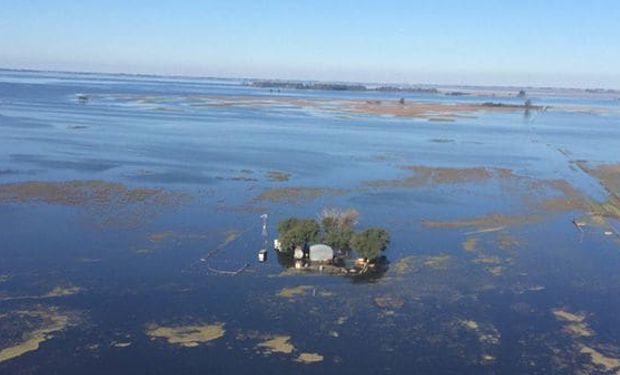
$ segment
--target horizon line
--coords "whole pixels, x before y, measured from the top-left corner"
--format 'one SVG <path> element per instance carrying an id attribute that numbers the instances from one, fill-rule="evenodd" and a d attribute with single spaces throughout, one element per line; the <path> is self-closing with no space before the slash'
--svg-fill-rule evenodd
<path id="1" fill-rule="evenodd" d="M 419 83 L 364 81 L 344 80 L 332 80 L 312 79 L 294 78 L 294 79 L 270 77 L 271 78 L 244 76 L 226 76 L 182 74 L 123 72 L 111 72 L 87 70 L 42 69 L 5 67 L 0 66 L 0 71 L 69 74 L 122 76 L 139 77 L 168 78 L 199 79 L 243 80 L 252 81 L 265 81 L 288 82 L 300 83 L 304 82 L 321 83 L 339 83 L 354 84 L 377 85 L 400 85 L 404 87 L 433 87 L 478 88 L 515 89 L 570 90 L 576 90 L 580 91 L 593 90 L 600 90 L 612 93 L 620 93 L 620 88 L 612 88 L 588 86 L 565 86 L 567 87 L 544 85 L 536 85 L 492 84 L 488 85 L 482 84 L 453 84 L 431 83 Z"/>

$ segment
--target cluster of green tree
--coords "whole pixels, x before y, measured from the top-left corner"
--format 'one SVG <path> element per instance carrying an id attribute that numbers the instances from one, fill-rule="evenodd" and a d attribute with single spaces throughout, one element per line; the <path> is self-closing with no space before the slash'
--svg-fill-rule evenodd
<path id="1" fill-rule="evenodd" d="M 322 212 L 318 220 L 291 218 L 281 221 L 278 225 L 279 239 L 282 251 L 287 252 L 293 251 L 298 246 L 303 247 L 315 243 L 322 242 L 337 250 L 344 252 L 355 250 L 360 258 L 371 260 L 377 258 L 387 247 L 390 241 L 389 233 L 385 229 L 379 228 L 370 228 L 356 233 L 355 228 L 359 214 L 356 210 L 350 209 L 342 211 L 335 209 L 327 209 Z"/>

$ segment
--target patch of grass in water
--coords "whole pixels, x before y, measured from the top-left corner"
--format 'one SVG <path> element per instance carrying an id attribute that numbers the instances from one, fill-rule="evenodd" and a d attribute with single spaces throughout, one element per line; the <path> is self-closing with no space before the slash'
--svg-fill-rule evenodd
<path id="1" fill-rule="evenodd" d="M 607 373 L 612 371 L 616 374 L 620 373 L 620 359 L 608 356 L 593 348 L 585 345 L 581 345 L 580 349 L 580 353 L 589 356 L 591 363 L 602 370 Z"/>
<path id="2" fill-rule="evenodd" d="M 462 245 L 465 251 L 472 252 L 476 250 L 478 245 L 479 239 L 475 237 L 470 237 L 465 240 Z"/>
<path id="3" fill-rule="evenodd" d="M 426 257 L 423 264 L 427 267 L 435 269 L 445 269 L 447 268 L 447 264 L 450 260 L 452 256 L 446 255 L 441 255 L 437 256 L 430 256 Z"/>
<path id="4" fill-rule="evenodd" d="M 268 180 L 278 182 L 282 182 L 289 181 L 291 174 L 286 172 L 278 171 L 267 171 L 265 175 Z"/>
<path id="5" fill-rule="evenodd" d="M 288 341 L 292 338 L 290 336 L 280 335 L 278 336 L 273 336 L 269 338 L 263 342 L 258 344 L 257 346 L 264 351 L 265 354 L 280 353 L 287 354 L 291 354 L 296 348 Z"/>
<path id="6" fill-rule="evenodd" d="M 165 207 L 174 207 L 187 202 L 190 197 L 186 194 L 151 188 L 130 188 L 120 183 L 97 180 L 74 180 L 61 182 L 47 181 L 34 181 L 4 184 L 0 184 L 0 203 L 38 203 L 54 205 L 72 206 L 86 208 L 96 222 L 100 225 L 106 227 L 136 227 L 148 218 L 152 218 L 158 211 Z"/>
<path id="7" fill-rule="evenodd" d="M 449 221 L 427 220 L 423 220 L 422 224 L 424 227 L 433 229 L 438 228 L 452 229 L 461 228 L 476 228 L 483 230 L 486 228 L 502 227 L 533 223 L 541 220 L 541 216 L 533 214 L 525 215 L 509 215 L 494 213 L 469 219 L 461 219 Z"/>
<path id="8" fill-rule="evenodd" d="M 82 291 L 82 288 L 75 286 L 69 286 L 67 287 L 56 287 L 43 296 L 44 298 L 57 297 L 61 297 L 70 296 L 78 293 Z"/>
<path id="9" fill-rule="evenodd" d="M 187 347 L 196 347 L 201 344 L 216 340 L 224 336 L 225 332 L 224 323 L 217 323 L 213 324 L 202 324 L 171 326 L 161 326 L 154 324 L 147 326 L 145 334 L 152 339 L 164 338 L 169 344 Z"/>
<path id="10" fill-rule="evenodd" d="M 280 202 L 289 203 L 297 203 L 314 200 L 326 195 L 341 195 L 346 193 L 348 191 L 342 189 L 320 188 L 291 187 L 289 188 L 281 188 L 265 190 L 254 199 L 260 201 Z"/>
<path id="11" fill-rule="evenodd" d="M 309 364 L 323 361 L 324 357 L 321 355 L 317 353 L 306 353 L 304 352 L 299 355 L 295 361 L 300 363 Z"/>
<path id="12" fill-rule="evenodd" d="M 300 285 L 300 286 L 288 288 L 283 288 L 278 294 L 278 296 L 284 298 L 293 299 L 297 297 L 305 296 L 310 290 L 314 289 L 314 287 L 309 285 Z"/>
<path id="13" fill-rule="evenodd" d="M 367 186 L 375 188 L 413 188 L 431 185 L 441 185 L 454 184 L 477 183 L 487 181 L 495 177 L 505 178 L 507 176 L 512 175 L 512 171 L 505 169 L 498 169 L 479 167 L 460 168 L 438 167 L 433 167 L 414 165 L 401 168 L 414 174 L 400 179 L 390 180 L 380 180 L 370 181 L 366 183 Z"/>
<path id="14" fill-rule="evenodd" d="M 3 316 L 4 322 L 9 321 L 10 327 L 5 327 L 3 322 L 0 326 L 0 332 L 5 331 L 5 328 L 13 331 L 23 329 L 18 340 L 6 342 L 12 335 L 4 334 L 0 335 L 0 345 L 2 345 L 0 352 L 0 362 L 8 361 L 29 352 L 38 350 L 41 343 L 53 339 L 55 333 L 65 330 L 69 326 L 76 324 L 78 320 L 76 315 L 71 313 L 66 313 L 54 308 L 41 308 L 34 310 L 20 310 L 8 313 Z"/>

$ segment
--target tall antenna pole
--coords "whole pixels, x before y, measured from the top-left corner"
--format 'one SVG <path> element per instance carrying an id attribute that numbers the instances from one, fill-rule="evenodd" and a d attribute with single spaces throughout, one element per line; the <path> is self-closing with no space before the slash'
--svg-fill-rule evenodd
<path id="1" fill-rule="evenodd" d="M 262 225 L 262 234 L 264 242 L 264 248 L 266 249 L 268 245 L 268 238 L 267 223 L 268 215 L 266 214 L 264 214 L 260 216 L 262 220 L 263 224 Z"/>

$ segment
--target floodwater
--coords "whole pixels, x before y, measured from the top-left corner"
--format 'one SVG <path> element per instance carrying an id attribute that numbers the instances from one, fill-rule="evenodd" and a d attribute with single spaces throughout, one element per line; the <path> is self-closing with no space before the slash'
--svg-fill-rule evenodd
<path id="1" fill-rule="evenodd" d="M 415 116 L 363 113 L 349 103 L 393 102 L 403 95 L 408 103 L 477 104 L 488 102 L 520 104 L 520 97 L 474 95 L 455 97 L 441 95 L 270 90 L 248 87 L 238 81 L 0 71 L 0 374 L 161 374 L 274 373 L 595 374 L 620 372 L 620 146 L 620 101 L 612 96 L 532 93 L 532 103 L 550 108 L 525 113 L 519 107 Z M 277 222 L 290 216 L 314 218 L 325 208 L 354 208 L 360 212 L 358 227 L 382 226 L 391 232 L 392 241 L 385 254 L 389 267 L 365 278 L 295 272 L 271 250 L 266 263 L 257 263 L 257 252 L 263 245 L 260 216 L 266 212 L 269 242 L 275 238 Z"/>

